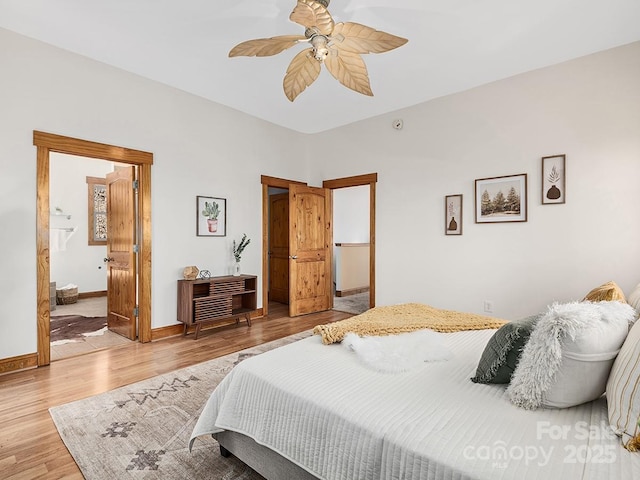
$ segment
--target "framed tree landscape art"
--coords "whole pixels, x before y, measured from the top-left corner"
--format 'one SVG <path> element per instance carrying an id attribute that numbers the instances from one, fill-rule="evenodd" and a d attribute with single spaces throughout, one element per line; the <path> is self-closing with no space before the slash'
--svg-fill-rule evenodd
<path id="1" fill-rule="evenodd" d="M 196 212 L 197 218 L 197 236 L 226 236 L 226 199 L 213 197 L 197 196 L 197 208 Z"/>
<path id="2" fill-rule="evenodd" d="M 553 156 L 542 157 L 542 204 L 565 204 L 566 184 L 565 180 L 566 172 L 566 160 L 565 155 L 557 155 Z"/>
<path id="3" fill-rule="evenodd" d="M 479 179 L 475 179 L 475 223 L 527 222 L 527 174 L 514 175 Z"/>
<path id="4" fill-rule="evenodd" d="M 445 196 L 445 235 L 462 235 L 462 194 L 458 194 L 454 195 L 449 195 Z"/>

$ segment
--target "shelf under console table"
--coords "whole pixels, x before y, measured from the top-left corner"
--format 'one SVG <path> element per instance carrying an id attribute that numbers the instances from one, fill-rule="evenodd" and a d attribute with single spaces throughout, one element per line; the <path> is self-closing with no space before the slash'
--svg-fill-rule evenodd
<path id="1" fill-rule="evenodd" d="M 256 310 L 257 302 L 256 288 L 257 284 L 257 276 L 251 275 L 241 275 L 237 276 L 224 276 L 192 280 L 178 280 L 177 317 L 184 325 L 183 335 L 186 335 L 190 326 L 195 325 L 195 339 L 197 339 L 202 325 L 217 322 L 223 322 L 235 318 L 237 324 L 242 316 L 247 321 L 247 325 L 251 326 L 250 314 Z"/>

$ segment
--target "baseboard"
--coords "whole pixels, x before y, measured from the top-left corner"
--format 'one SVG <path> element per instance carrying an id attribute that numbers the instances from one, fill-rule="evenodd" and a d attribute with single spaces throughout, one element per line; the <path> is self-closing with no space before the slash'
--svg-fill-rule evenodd
<path id="1" fill-rule="evenodd" d="M 151 342 L 158 340 L 174 336 L 181 335 L 183 332 L 183 324 L 175 324 L 177 325 L 164 326 L 166 327 L 153 328 L 151 331 Z"/>
<path id="2" fill-rule="evenodd" d="M 37 353 L 28 354 L 2 359 L 0 359 L 0 374 L 8 373 L 29 368 L 37 367 Z"/>
<path id="3" fill-rule="evenodd" d="M 107 291 L 105 290 L 103 291 L 83 292 L 79 292 L 78 295 L 78 299 L 94 298 L 99 297 L 106 297 L 107 295 Z"/>
<path id="4" fill-rule="evenodd" d="M 369 287 L 367 285 L 366 287 L 362 287 L 350 289 L 342 290 L 336 290 L 336 294 L 335 296 L 339 297 L 343 297 L 357 294 L 367 292 L 369 291 Z"/>
<path id="5" fill-rule="evenodd" d="M 158 340 L 174 336 L 182 335 L 184 331 L 184 325 L 181 323 L 178 324 L 151 329 L 151 341 Z M 235 319 L 230 319 L 229 321 L 206 326 L 203 326 L 200 331 L 202 332 L 223 326 L 226 326 L 235 324 Z M 264 317 L 263 309 L 260 308 L 250 313 L 251 319 Z M 195 326 L 189 326 L 187 333 L 195 333 Z"/>

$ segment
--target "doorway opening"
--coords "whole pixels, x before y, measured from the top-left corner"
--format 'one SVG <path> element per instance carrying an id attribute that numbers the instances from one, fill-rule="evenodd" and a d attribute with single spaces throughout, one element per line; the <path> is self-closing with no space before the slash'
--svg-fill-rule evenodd
<path id="1" fill-rule="evenodd" d="M 277 309 L 289 304 L 289 240 L 288 217 L 288 203 L 284 202 L 285 197 L 288 198 L 289 188 L 291 184 L 306 185 L 306 183 L 262 175 L 261 180 L 262 188 L 263 224 L 262 247 L 262 269 L 263 273 L 262 284 L 262 295 L 263 315 L 268 315 L 271 301 L 273 307 Z M 281 220 L 272 217 L 272 211 L 276 211 Z M 274 228 L 273 222 L 278 222 L 278 226 Z M 273 229 L 274 235 L 270 234 Z"/>
<path id="2" fill-rule="evenodd" d="M 268 314 L 270 301 L 277 305 L 288 303 L 289 282 L 291 277 L 290 267 L 291 261 L 289 246 L 289 231 L 287 222 L 280 219 L 289 217 L 284 200 L 288 195 L 290 185 L 307 185 L 303 183 L 270 177 L 262 176 L 261 181 L 263 188 L 263 264 L 262 297 L 264 315 Z M 368 261 L 366 266 L 368 275 L 368 292 L 365 301 L 369 308 L 375 307 L 375 184 L 377 180 L 377 173 L 369 174 L 324 181 L 323 188 L 329 190 L 330 198 L 328 204 L 332 207 L 328 215 L 333 215 L 333 190 L 351 187 L 368 186 Z M 333 256 L 333 230 L 332 227 L 329 241 L 331 258 Z M 331 284 L 333 287 L 334 266 L 331 260 Z M 333 292 L 330 308 L 334 308 L 333 301 Z M 271 215 L 275 211 L 275 218 Z"/>
<path id="3" fill-rule="evenodd" d="M 369 185 L 359 185 L 361 186 L 347 187 L 333 190 L 333 272 L 332 276 L 334 290 L 333 309 L 357 315 L 368 310 L 370 301 L 369 288 L 370 239 L 369 230 Z"/>
<path id="4" fill-rule="evenodd" d="M 150 153 L 42 132 L 34 131 L 34 144 L 37 148 L 37 196 L 36 217 L 37 275 L 37 366 L 49 365 L 51 358 L 50 338 L 51 300 L 50 226 L 51 212 L 55 210 L 55 205 L 50 205 L 50 167 L 51 153 L 59 153 L 115 162 L 137 167 L 138 171 L 138 185 L 137 206 L 135 213 L 139 229 L 136 247 L 131 244 L 131 250 L 137 250 L 137 261 L 138 271 L 133 273 L 136 280 L 137 316 L 138 342 L 151 342 L 151 167 L 154 156 Z"/>
<path id="5" fill-rule="evenodd" d="M 107 178 L 119 169 L 138 168 L 115 162 L 52 152 L 50 156 L 50 183 L 49 194 L 51 211 L 50 222 L 50 283 L 52 287 L 52 298 L 50 310 L 50 333 L 51 361 L 130 343 L 134 338 L 122 334 L 109 325 L 108 282 L 108 240 L 115 232 L 109 232 L 107 205 L 109 199 Z M 135 203 L 123 207 L 135 209 Z M 128 214 L 135 217 L 134 210 Z"/>
<path id="6" fill-rule="evenodd" d="M 335 249 L 333 275 L 336 282 L 334 309 L 356 314 L 361 313 L 367 309 L 375 307 L 375 239 L 376 193 L 377 173 L 366 174 L 323 181 L 323 187 L 331 190 L 333 196 L 334 244 Z M 341 223 L 350 224 L 350 227 L 340 227 Z M 345 236 L 339 239 L 335 235 Z"/>

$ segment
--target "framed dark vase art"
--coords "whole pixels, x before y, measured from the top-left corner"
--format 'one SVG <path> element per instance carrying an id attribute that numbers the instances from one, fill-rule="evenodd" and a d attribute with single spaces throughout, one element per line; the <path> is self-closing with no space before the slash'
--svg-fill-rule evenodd
<path id="1" fill-rule="evenodd" d="M 542 157 L 542 204 L 564 204 L 566 196 L 566 159 L 565 155 L 556 155 L 552 156 Z"/>
<path id="2" fill-rule="evenodd" d="M 462 235 L 462 202 L 463 194 L 456 194 L 454 195 L 449 195 L 445 196 L 445 235 Z"/>

